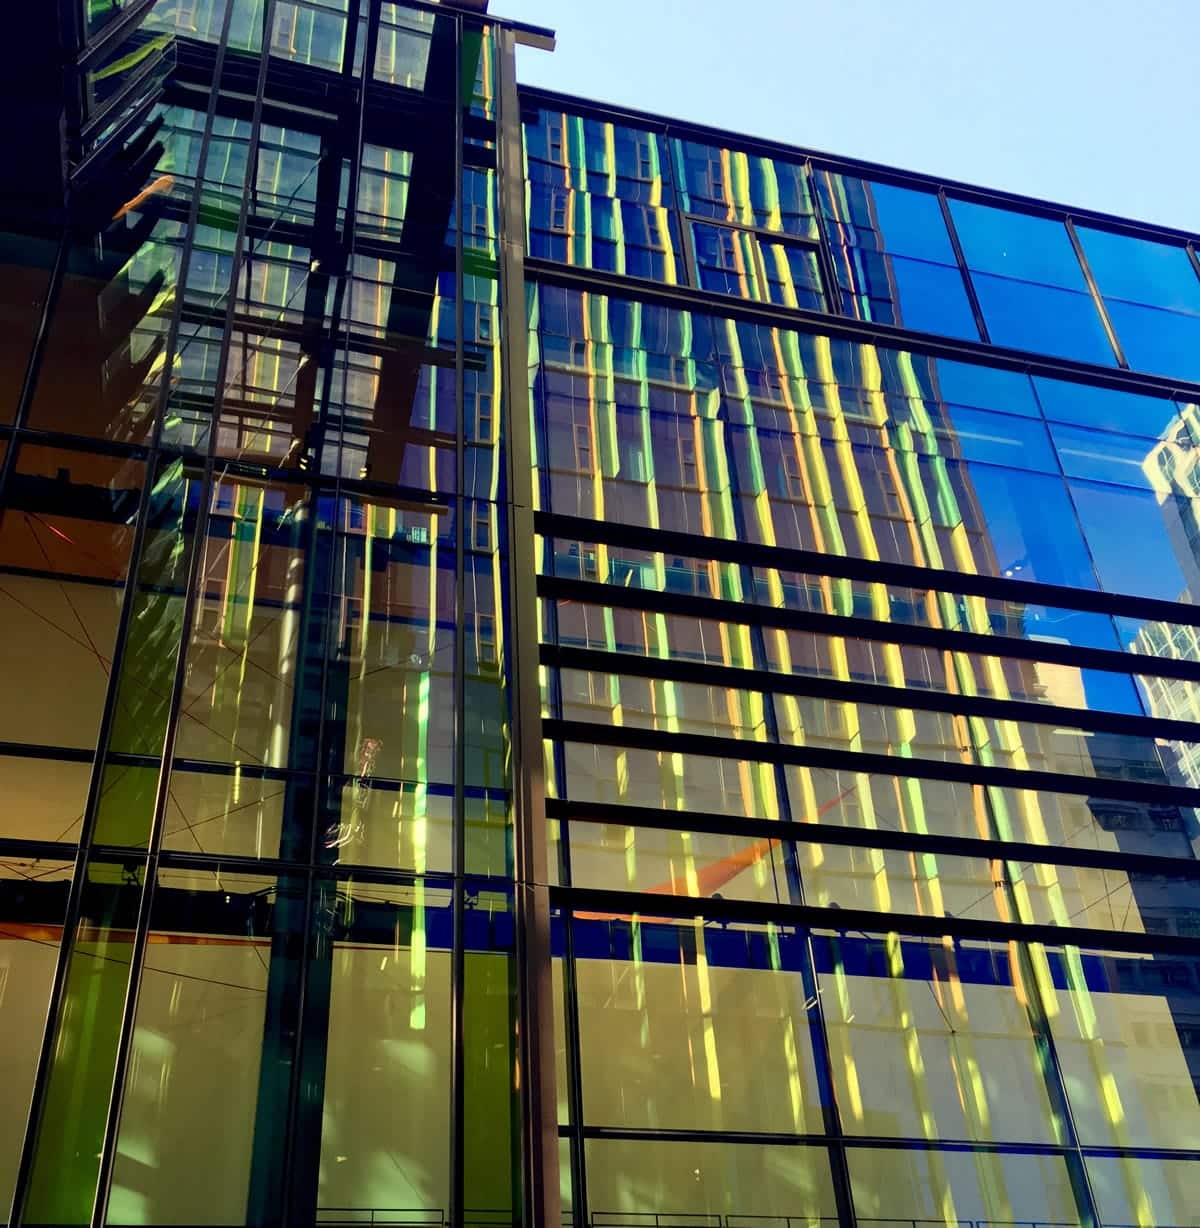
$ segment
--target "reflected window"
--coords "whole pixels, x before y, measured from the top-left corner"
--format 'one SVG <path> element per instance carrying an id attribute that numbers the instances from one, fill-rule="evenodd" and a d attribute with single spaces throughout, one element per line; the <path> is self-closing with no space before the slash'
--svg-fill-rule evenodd
<path id="1" fill-rule="evenodd" d="M 978 332 L 937 195 L 824 171 L 817 178 L 825 225 L 833 250 L 843 311 L 854 317 L 977 340 Z"/>

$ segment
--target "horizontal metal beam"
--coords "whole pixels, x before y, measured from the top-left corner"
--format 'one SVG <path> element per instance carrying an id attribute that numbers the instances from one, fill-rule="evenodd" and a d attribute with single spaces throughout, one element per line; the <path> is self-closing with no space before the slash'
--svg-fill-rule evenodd
<path id="1" fill-rule="evenodd" d="M 539 594 L 543 599 L 666 614 L 683 617 L 880 642 L 1052 664 L 1129 675 L 1200 681 L 1200 661 L 1132 653 L 898 622 L 892 623 L 846 615 L 773 607 L 755 603 L 588 581 L 543 576 L 539 577 Z"/>
<path id="2" fill-rule="evenodd" d="M 874 849 L 1101 870 L 1140 876 L 1162 876 L 1200 881 L 1200 860 L 1058 845 L 1046 845 L 853 826 L 819 822 L 790 822 L 691 810 L 681 812 L 639 806 L 546 799 L 547 816 L 560 821 L 726 836 L 747 840 L 760 840 Z"/>
<path id="3" fill-rule="evenodd" d="M 1041 605 L 1200 627 L 1200 605 L 1021 580 L 952 571 L 945 569 L 857 558 L 851 556 L 709 536 L 542 511 L 536 515 L 536 530 L 541 534 L 694 558 L 914 588 L 995 599 L 1019 605 Z"/>
<path id="4" fill-rule="evenodd" d="M 762 694 L 828 699 L 843 702 L 1066 727 L 1070 729 L 1132 737 L 1161 738 L 1200 742 L 1200 724 L 1182 720 L 1062 707 L 1025 700 L 961 694 L 800 673 L 780 673 L 684 659 L 544 644 L 541 650 L 541 663 L 546 666 L 748 691 Z"/>
<path id="5" fill-rule="evenodd" d="M 915 759 L 903 756 L 806 746 L 782 745 L 747 739 L 662 731 L 595 722 L 548 719 L 542 723 L 546 739 L 590 745 L 602 745 L 664 753 L 797 766 L 841 772 L 937 780 L 1014 789 L 1053 792 L 1188 807 L 1200 806 L 1200 788 L 1107 777 L 1085 777 L 1044 771 L 988 766 L 956 761 Z"/>
<path id="6" fill-rule="evenodd" d="M 551 886 L 551 904 L 567 913 L 586 913 L 591 918 L 610 918 L 617 923 L 639 917 L 644 924 L 654 924 L 656 920 L 687 920 L 699 918 L 718 923 L 753 924 L 821 931 L 836 935 L 905 935 L 1000 943 L 1014 942 L 1037 943 L 1052 947 L 1074 946 L 1104 952 L 1171 955 L 1192 958 L 1200 956 L 1200 938 L 1015 922 L 983 921 L 957 917 L 875 912 L 858 909 L 655 894 L 628 891 Z"/>

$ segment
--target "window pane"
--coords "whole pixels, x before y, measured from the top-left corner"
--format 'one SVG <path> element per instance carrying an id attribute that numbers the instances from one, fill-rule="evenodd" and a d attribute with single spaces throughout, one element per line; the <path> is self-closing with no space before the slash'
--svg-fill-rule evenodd
<path id="1" fill-rule="evenodd" d="M 139 995 L 129 1072 L 127 1076 L 108 1216 L 109 1224 L 246 1223 L 269 989 L 276 960 L 270 933 L 279 907 L 276 879 L 215 872 L 162 870 L 159 874 Z"/>
<path id="2" fill-rule="evenodd" d="M 1019 973 L 1010 964 L 1017 948 L 891 937 L 817 938 L 815 952 L 843 1126 L 850 1134 L 1020 1142 L 1062 1142 L 1066 1131 L 1048 1097 L 1038 1043 L 1027 1010 Z"/>
<path id="3" fill-rule="evenodd" d="M 1200 316 L 1110 300 L 1108 308 L 1112 323 L 1130 366 L 1134 369 L 1200 382 Z"/>
<path id="4" fill-rule="evenodd" d="M 144 470 L 142 463 L 25 444 L 18 453 L 0 526 L 0 670 L 10 694 L 22 694 L 23 703 L 0 705 L 0 740 L 91 750 L 96 740 L 111 668 Z"/>
<path id="5" fill-rule="evenodd" d="M 6 1093 L 0 1100 L 0 1203 L 6 1207 L 11 1203 L 45 1022 L 72 869 L 69 863 L 42 860 L 32 861 L 8 858 L 0 862 L 0 1027 L 5 1041 L 0 1051 L 0 1073 Z"/>
<path id="6" fill-rule="evenodd" d="M 598 1224 L 649 1226 L 658 1215 L 665 1215 L 664 1223 L 718 1224 L 724 1216 L 731 1228 L 750 1228 L 760 1216 L 777 1223 L 783 1220 L 792 1228 L 822 1228 L 822 1221 L 836 1221 L 837 1212 L 827 1154 L 822 1148 L 720 1143 L 716 1141 L 672 1142 L 644 1139 L 629 1141 L 588 1139 L 586 1151 L 589 1208 Z"/>
<path id="7" fill-rule="evenodd" d="M 977 340 L 979 335 L 958 267 L 896 257 L 891 260 L 899 309 L 895 322 L 911 329 Z"/>
<path id="8" fill-rule="evenodd" d="M 967 264 L 971 271 L 1086 292 L 1086 282 L 1065 227 L 1062 222 L 1000 208 L 951 199 L 950 207 Z"/>
<path id="9" fill-rule="evenodd" d="M 1193 500 L 1173 495 L 1156 495 L 1150 491 L 1075 481 L 1068 484 L 1103 589 L 1172 601 L 1185 600 L 1199 578 L 1193 558 L 1180 558 L 1174 550 L 1174 540 L 1195 522 L 1197 511 Z"/>
<path id="10" fill-rule="evenodd" d="M 973 280 L 992 343 L 1002 346 L 1073 358 L 1102 365 L 1116 365 L 1116 359 L 1090 294 L 973 272 Z"/>
<path id="11" fill-rule="evenodd" d="M 1104 231 L 1078 225 L 1077 231 L 1096 285 L 1106 299 L 1112 298 L 1200 315 L 1200 283 L 1184 248 Z"/>
<path id="12" fill-rule="evenodd" d="M 1086 1167 L 1103 1228 L 1112 1228 L 1144 1222 L 1165 1225 L 1182 1225 L 1194 1223 L 1200 1202 L 1200 1161 L 1152 1159 L 1145 1157 L 1093 1157 L 1086 1158 Z"/>
<path id="13" fill-rule="evenodd" d="M 1046 1006 L 1080 1141 L 1085 1145 L 1138 1147 L 1193 1148 L 1200 1146 L 1200 1056 L 1195 1043 L 1195 1021 L 1200 1004 L 1200 962 L 1179 957 L 1106 955 L 1067 948 L 1049 954 L 1042 980 Z"/>
<path id="14" fill-rule="evenodd" d="M 739 929 L 736 942 L 727 941 L 697 924 L 655 927 L 654 938 L 615 958 L 576 958 L 585 1124 L 599 1126 L 799 1133 L 820 1132 L 822 1117 L 811 1050 L 801 975 L 802 941 L 757 927 Z M 576 919 L 577 951 L 590 953 L 601 939 L 604 919 Z"/>
<path id="15" fill-rule="evenodd" d="M 1059 422 L 1146 437 L 1157 437 L 1176 421 L 1178 406 L 1171 400 L 1039 377 L 1032 380 L 1046 418 Z"/>
<path id="16" fill-rule="evenodd" d="M 0 836 L 36 840 L 78 842 L 92 768 L 90 761 L 82 761 L 6 755 L 0 758 L 0 796 L 5 799 L 0 809 Z"/>
<path id="17" fill-rule="evenodd" d="M 892 1150 L 851 1148 L 848 1153 L 854 1200 L 859 1224 L 866 1228 L 883 1228 L 897 1221 L 922 1228 L 971 1226 L 1032 1225 L 1072 1228 L 1081 1222 L 1066 1163 L 1062 1156 L 958 1152 L 930 1150 Z"/>
<path id="18" fill-rule="evenodd" d="M 47 1077 L 23 1222 L 32 1225 L 81 1226 L 91 1222 L 126 995 L 128 991 L 144 869 L 136 860 L 130 865 L 95 860 L 88 865 L 81 895 L 80 916 L 66 972 L 63 1003 L 58 1014 L 52 1061 Z"/>

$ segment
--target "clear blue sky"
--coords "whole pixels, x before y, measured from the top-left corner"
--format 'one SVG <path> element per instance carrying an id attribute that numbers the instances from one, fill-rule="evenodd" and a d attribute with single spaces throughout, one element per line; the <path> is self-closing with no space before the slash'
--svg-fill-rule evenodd
<path id="1" fill-rule="evenodd" d="M 557 29 L 559 50 L 552 54 L 521 49 L 521 81 L 791 143 L 1200 232 L 1200 0 L 493 0 L 490 11 Z"/>

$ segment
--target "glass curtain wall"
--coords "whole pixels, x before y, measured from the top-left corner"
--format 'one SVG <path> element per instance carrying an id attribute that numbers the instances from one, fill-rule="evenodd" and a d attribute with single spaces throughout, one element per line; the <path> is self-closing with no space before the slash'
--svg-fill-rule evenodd
<path id="1" fill-rule="evenodd" d="M 175 35 L 183 52 L 165 93 L 132 142 L 118 197 L 78 205 L 50 288 L 23 273 L 32 319 L 5 342 L 0 539 L 0 640 L 6 694 L 0 736 L 0 1006 L 8 1090 L 0 1116 L 0 1219 L 31 1225 L 212 1225 L 518 1223 L 521 1218 L 506 594 L 493 29 L 482 21 L 420 4 L 265 0 L 163 0 L 142 25 L 147 39 Z M 31 383 L 21 375 L 49 299 Z"/>
<path id="2" fill-rule="evenodd" d="M 679 123 L 621 116 L 600 105 L 571 110 L 571 100 L 545 100 L 534 94 L 525 113 L 530 255 L 537 260 L 718 293 L 757 303 L 826 313 L 953 338 L 978 341 L 1105 367 L 1119 367 L 1191 381 L 1200 380 L 1200 267 L 1195 239 L 1075 220 L 1064 211 L 983 201 L 959 188 L 894 172 L 860 173 L 821 157 L 712 134 L 691 134 Z"/>
<path id="3" fill-rule="evenodd" d="M 1197 675 L 1190 538 L 1193 492 L 1172 458 L 1193 418 L 1192 406 L 1015 373 L 587 289 L 546 279 L 530 301 L 539 495 L 542 676 L 555 889 L 560 1133 L 576 1223 L 693 1224 L 1195 1225 L 1200 1187 L 1200 882 L 1196 731 L 1185 706 Z"/>

